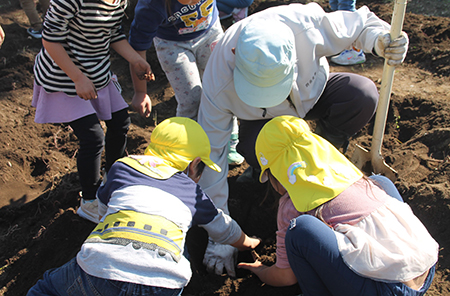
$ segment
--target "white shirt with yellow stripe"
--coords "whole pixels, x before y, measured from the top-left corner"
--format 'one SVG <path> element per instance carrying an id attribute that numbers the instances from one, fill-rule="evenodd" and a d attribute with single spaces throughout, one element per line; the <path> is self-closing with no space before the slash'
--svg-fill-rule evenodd
<path id="1" fill-rule="evenodd" d="M 86 273 L 102 278 L 168 288 L 181 288 L 187 285 L 192 274 L 189 262 L 183 254 L 186 234 L 191 226 L 196 225 L 203 227 L 216 242 L 227 244 L 237 242 L 242 231 L 236 222 L 215 207 L 199 186 L 184 174 L 180 172 L 167 179 L 157 179 L 149 176 L 119 160 L 112 167 L 108 174 L 108 180 L 98 191 L 100 208 L 106 209 L 100 222 L 85 242 L 77 256 L 77 262 Z"/>

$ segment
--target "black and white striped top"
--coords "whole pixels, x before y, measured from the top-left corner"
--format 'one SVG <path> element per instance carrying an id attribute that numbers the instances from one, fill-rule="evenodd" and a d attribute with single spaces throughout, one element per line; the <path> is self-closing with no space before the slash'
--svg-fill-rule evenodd
<path id="1" fill-rule="evenodd" d="M 44 21 L 43 38 L 49 42 L 57 42 L 62 44 L 72 61 L 94 84 L 97 90 L 104 88 L 109 82 L 111 78 L 110 67 L 110 44 L 126 38 L 122 30 L 122 20 L 127 4 L 126 0 L 119 0 L 112 4 L 99 0 L 52 0 Z M 48 93 L 63 92 L 70 96 L 76 96 L 75 84 L 58 66 L 43 47 L 36 57 L 34 69 L 36 83 L 42 86 Z"/>

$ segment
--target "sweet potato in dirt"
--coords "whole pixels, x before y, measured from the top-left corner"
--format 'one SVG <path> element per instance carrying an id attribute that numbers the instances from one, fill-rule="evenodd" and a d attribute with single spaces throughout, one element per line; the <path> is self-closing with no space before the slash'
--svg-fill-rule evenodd
<path id="1" fill-rule="evenodd" d="M 42 45 L 41 40 L 33 39 L 26 33 L 28 21 L 17 1 L 0 0 L 0 24 L 7 35 L 0 51 L 0 295 L 10 296 L 25 295 L 47 269 L 60 266 L 76 255 L 81 245 L 95 225 L 79 217 L 75 212 L 79 204 L 79 189 L 76 162 L 78 142 L 71 129 L 61 124 L 34 124 L 34 108 L 30 107 L 33 91 L 33 72 L 34 58 Z M 449 270 L 450 266 L 450 138 L 450 4 L 437 0 L 410 0 L 408 6 L 403 28 L 408 34 L 410 41 L 408 54 L 403 65 L 396 68 L 382 152 L 386 162 L 398 172 L 398 179 L 395 183 L 403 197 L 440 245 L 440 254 L 434 281 L 427 295 L 442 296 L 450 294 Z M 230 213 L 248 234 L 262 239 L 257 252 L 264 264 L 274 264 L 276 257 L 276 197 L 267 193 L 267 184 L 240 184 L 235 180 L 249 166 L 245 163 L 229 169 Z M 194 228 L 189 232 L 187 246 L 191 257 L 193 276 L 182 295 L 287 295 L 297 295 L 301 293 L 297 286 L 278 288 L 265 285 L 255 276 L 243 269 L 237 269 L 237 278 L 207 274 L 202 262 L 207 236 L 201 228 Z M 176 100 L 152 47 L 146 54 L 156 79 L 148 84 L 148 90 L 153 102 L 152 115 L 144 119 L 130 108 L 132 123 L 129 133 L 128 154 L 142 154 L 148 143 L 154 126 L 166 118 L 174 116 L 176 111 Z M 330 63 L 331 71 L 353 72 L 366 76 L 381 86 L 383 60 L 367 53 L 367 62 L 356 66 L 338 66 Z M 112 68 L 122 86 L 124 99 L 131 104 L 133 90 L 127 62 L 113 52 L 112 57 Z M 357 0 L 357 7 L 366 5 L 381 18 L 390 23 L 393 2 L 384 0 Z M 364 129 L 352 138 L 347 156 L 351 156 L 356 143 L 370 150 L 373 119 Z M 290 2 L 255 0 L 249 10 L 250 14 L 274 5 L 286 4 Z M 133 9 L 137 0 L 130 0 L 123 29 L 127 32 L 133 17 Z M 241 252 L 238 262 L 249 262 L 253 260 L 251 252 Z M 328 10 L 328 1 L 318 0 L 319 4 Z M 221 23 L 225 28 L 231 24 L 231 19 L 226 19 Z"/>

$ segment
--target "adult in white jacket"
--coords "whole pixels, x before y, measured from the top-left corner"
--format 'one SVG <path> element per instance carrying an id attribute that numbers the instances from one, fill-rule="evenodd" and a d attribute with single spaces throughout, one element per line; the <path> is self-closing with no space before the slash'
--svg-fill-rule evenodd
<path id="1" fill-rule="evenodd" d="M 273 7 L 252 15 L 230 27 L 216 46 L 208 62 L 203 79 L 203 90 L 198 117 L 198 122 L 208 135 L 211 145 L 211 159 L 223 169 L 219 174 L 206 169 L 199 183 L 218 207 L 228 214 L 227 145 L 232 129 L 233 114 L 240 119 L 240 126 L 238 151 L 251 166 L 259 167 L 254 150 L 257 135 L 264 124 L 272 118 L 282 115 L 289 115 L 317 121 L 316 133 L 322 136 L 339 148 L 344 148 L 349 138 L 366 125 L 375 112 L 378 100 L 378 90 L 370 79 L 351 73 L 330 73 L 326 57 L 335 55 L 351 45 L 387 59 L 390 65 L 399 65 L 404 60 L 408 45 L 408 37 L 404 32 L 395 40 L 391 41 L 389 33 L 390 26 L 364 7 L 354 12 L 342 11 L 327 13 L 316 3 L 304 4 L 293 4 Z M 237 250 L 228 246 L 215 244 L 210 241 L 205 254 L 204 263 L 209 270 L 221 275 L 224 267 L 230 276 L 235 275 L 234 267 Z"/>

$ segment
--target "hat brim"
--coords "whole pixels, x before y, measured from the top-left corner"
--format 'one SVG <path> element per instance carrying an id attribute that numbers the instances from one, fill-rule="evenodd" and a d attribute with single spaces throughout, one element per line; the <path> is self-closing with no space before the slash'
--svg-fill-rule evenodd
<path id="1" fill-rule="evenodd" d="M 210 159 L 206 160 L 202 159 L 202 160 L 208 167 L 217 172 L 221 172 L 222 171 L 220 167 L 221 166 L 219 166 L 211 160 Z"/>
<path id="2" fill-rule="evenodd" d="M 245 77 L 239 69 L 235 66 L 234 73 L 234 84 L 236 92 L 240 99 L 249 106 L 260 108 L 268 108 L 276 106 L 282 103 L 287 98 L 291 91 L 294 78 L 294 68 L 293 66 L 290 72 L 282 81 L 275 85 L 267 87 L 263 87 L 257 86 L 248 82 Z"/>
<path id="3" fill-rule="evenodd" d="M 260 174 L 260 183 L 264 183 L 268 181 L 268 175 L 267 168 L 266 170 L 262 170 Z"/>

